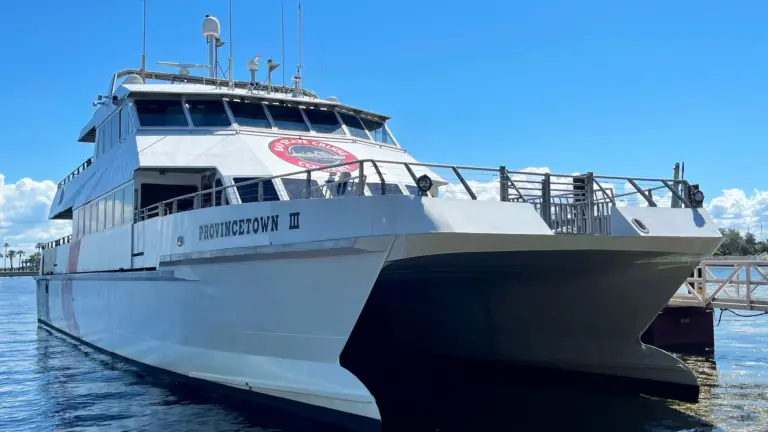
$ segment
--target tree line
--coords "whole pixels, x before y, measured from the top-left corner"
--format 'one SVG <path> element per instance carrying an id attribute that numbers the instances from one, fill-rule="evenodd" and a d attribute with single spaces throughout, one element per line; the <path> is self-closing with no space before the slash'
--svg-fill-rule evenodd
<path id="1" fill-rule="evenodd" d="M 768 242 L 758 240 L 753 233 L 749 232 L 743 235 L 740 231 L 733 229 L 725 229 L 721 228 L 720 231 L 724 238 L 723 242 L 715 253 L 714 256 L 746 256 L 757 255 L 763 253 L 768 253 Z"/>

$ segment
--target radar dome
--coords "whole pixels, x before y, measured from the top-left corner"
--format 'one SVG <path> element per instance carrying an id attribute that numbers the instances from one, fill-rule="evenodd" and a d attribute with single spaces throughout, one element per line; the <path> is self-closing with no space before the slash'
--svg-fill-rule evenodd
<path id="1" fill-rule="evenodd" d="M 207 15 L 203 22 L 202 31 L 204 37 L 212 36 L 217 39 L 220 35 L 220 24 L 217 18 Z"/>
<path id="2" fill-rule="evenodd" d="M 130 74 L 125 77 L 122 84 L 144 84 L 143 80 L 142 79 L 139 75 L 134 74 Z"/>

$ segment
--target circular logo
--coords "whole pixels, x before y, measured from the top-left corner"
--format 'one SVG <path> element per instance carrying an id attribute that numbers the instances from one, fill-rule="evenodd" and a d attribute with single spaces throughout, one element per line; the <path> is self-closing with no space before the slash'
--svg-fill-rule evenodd
<path id="1" fill-rule="evenodd" d="M 296 138 L 281 138 L 270 142 L 269 147 L 272 152 L 281 159 L 287 162 L 300 167 L 308 169 L 323 168 L 321 167 L 348 162 L 353 162 L 358 160 L 354 155 L 336 146 L 323 142 L 310 139 Z M 322 170 L 326 172 L 332 172 L 355 171 L 358 167 L 358 163 L 350 163 L 352 164 Z"/>

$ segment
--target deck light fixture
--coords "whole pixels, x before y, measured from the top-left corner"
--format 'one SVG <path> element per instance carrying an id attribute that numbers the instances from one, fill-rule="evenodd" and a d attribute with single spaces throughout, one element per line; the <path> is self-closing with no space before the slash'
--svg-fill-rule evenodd
<path id="1" fill-rule="evenodd" d="M 423 194 L 425 194 L 431 189 L 433 185 L 433 181 L 432 180 L 428 175 L 424 174 L 424 175 L 419 176 L 416 182 L 419 189 Z"/>

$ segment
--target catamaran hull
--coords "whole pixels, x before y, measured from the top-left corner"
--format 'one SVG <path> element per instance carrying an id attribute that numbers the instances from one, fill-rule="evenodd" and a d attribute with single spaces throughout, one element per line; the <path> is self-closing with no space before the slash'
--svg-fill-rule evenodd
<path id="1" fill-rule="evenodd" d="M 709 248 L 717 248 L 715 240 L 451 234 L 373 237 L 327 244 L 325 248 L 296 246 L 283 252 L 175 257 L 158 271 L 55 275 L 38 278 L 38 316 L 43 323 L 103 350 L 137 362 L 189 377 L 283 400 L 292 404 L 338 415 L 334 420 L 361 429 L 395 416 L 416 373 L 434 390 L 439 382 L 465 382 L 478 371 L 495 369 L 497 378 L 510 371 L 509 382 L 515 382 L 515 371 L 522 365 L 626 379 L 637 384 L 636 391 L 681 399 L 695 399 L 699 392 L 695 376 L 679 359 L 638 341 L 641 334 Z M 428 359 L 423 369 L 414 366 Z"/>

